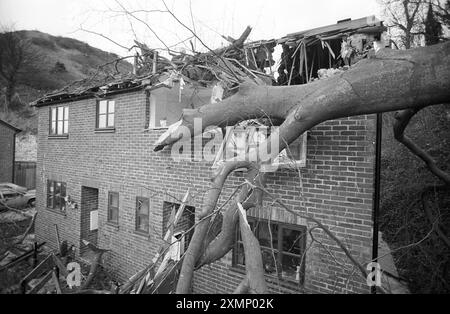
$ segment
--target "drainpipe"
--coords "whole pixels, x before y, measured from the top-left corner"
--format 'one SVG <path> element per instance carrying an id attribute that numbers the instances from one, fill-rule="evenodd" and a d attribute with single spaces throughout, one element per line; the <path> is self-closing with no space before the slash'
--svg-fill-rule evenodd
<path id="1" fill-rule="evenodd" d="M 16 138 L 17 132 L 15 129 L 13 137 L 13 148 L 12 165 L 12 176 L 11 183 L 16 183 L 15 176 L 15 169 L 16 149 Z"/>
<path id="2" fill-rule="evenodd" d="M 373 232 L 372 255 L 372 261 L 377 263 L 378 259 L 378 249 L 379 239 L 378 235 L 379 229 L 379 219 L 380 197 L 381 166 L 382 134 L 382 113 L 378 113 L 376 119 L 376 133 L 375 164 L 375 174 L 374 187 L 373 210 L 372 216 L 373 220 Z M 376 294 L 376 286 L 371 286 L 371 294 Z"/>

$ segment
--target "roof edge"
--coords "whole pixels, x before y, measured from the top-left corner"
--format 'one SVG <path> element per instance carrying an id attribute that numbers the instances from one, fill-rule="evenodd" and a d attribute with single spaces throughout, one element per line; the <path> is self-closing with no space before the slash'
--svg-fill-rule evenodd
<path id="1" fill-rule="evenodd" d="M 89 93 L 77 95 L 70 97 L 59 99 L 45 101 L 41 103 L 37 102 L 37 101 L 30 103 L 30 105 L 38 108 L 41 107 L 49 106 L 62 103 L 67 103 L 82 100 L 93 98 L 102 98 L 114 95 L 137 91 L 142 90 L 140 89 L 145 89 L 146 85 L 140 85 L 131 88 L 121 89 L 108 92 L 100 94 L 94 93 Z"/>
<path id="2" fill-rule="evenodd" d="M 0 118 L 0 123 L 6 126 L 15 131 L 15 133 L 23 132 L 22 131 L 22 130 L 18 128 L 17 128 L 10 124 L 6 122 L 1 119 Z"/>

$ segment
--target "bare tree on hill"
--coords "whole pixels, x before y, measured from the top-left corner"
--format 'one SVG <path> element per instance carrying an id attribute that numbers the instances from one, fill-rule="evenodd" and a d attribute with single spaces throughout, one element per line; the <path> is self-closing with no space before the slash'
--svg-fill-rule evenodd
<path id="1" fill-rule="evenodd" d="M 38 67 L 41 56 L 34 50 L 31 44 L 27 39 L 23 38 L 16 32 L 10 28 L 4 27 L 0 29 L 0 86 L 4 86 L 5 101 L 4 104 L 4 111 L 7 112 L 12 109 L 13 103 L 13 99 L 16 93 L 16 88 L 27 74 L 34 70 Z"/>

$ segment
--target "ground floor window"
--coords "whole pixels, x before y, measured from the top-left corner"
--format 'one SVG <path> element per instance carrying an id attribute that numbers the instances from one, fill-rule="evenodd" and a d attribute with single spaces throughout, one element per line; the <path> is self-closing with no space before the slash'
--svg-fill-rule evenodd
<path id="1" fill-rule="evenodd" d="M 47 180 L 47 208 L 60 210 L 65 212 L 66 208 L 66 183 L 51 180 Z"/>
<path id="2" fill-rule="evenodd" d="M 193 227 L 195 223 L 195 207 L 186 205 L 184 209 L 183 213 L 178 222 L 176 226 L 173 230 L 174 237 L 180 240 L 181 246 L 181 252 L 187 250 L 191 237 L 193 233 Z M 169 224 L 170 218 L 173 213 L 174 217 L 182 204 L 170 202 L 165 201 L 163 204 L 163 236 L 167 231 Z"/>
<path id="3" fill-rule="evenodd" d="M 275 222 L 271 222 L 248 217 L 249 224 L 260 244 L 264 270 L 266 275 L 292 282 L 303 284 L 304 280 L 306 235 L 306 227 L 297 225 L 291 225 Z M 243 245 L 239 228 L 236 234 L 237 239 L 236 244 L 233 250 L 233 267 L 245 267 L 245 261 Z"/>
<path id="4" fill-rule="evenodd" d="M 113 224 L 118 224 L 119 222 L 119 193 L 115 192 L 109 192 L 108 195 L 108 222 L 115 223 Z"/>
<path id="5" fill-rule="evenodd" d="M 136 231 L 147 233 L 149 232 L 149 199 L 147 198 L 137 197 L 136 200 Z"/>

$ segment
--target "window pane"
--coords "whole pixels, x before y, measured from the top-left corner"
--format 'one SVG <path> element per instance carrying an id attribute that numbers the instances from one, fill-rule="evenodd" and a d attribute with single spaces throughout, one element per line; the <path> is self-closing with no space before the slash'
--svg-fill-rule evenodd
<path id="1" fill-rule="evenodd" d="M 58 107 L 58 116 L 57 120 L 59 121 L 60 120 L 64 120 L 64 107 Z"/>
<path id="2" fill-rule="evenodd" d="M 282 257 L 282 277 L 285 279 L 289 279 L 293 280 L 298 281 L 300 280 L 301 272 L 300 261 L 301 263 L 301 257 L 299 256 L 292 256 L 283 254 Z"/>
<path id="3" fill-rule="evenodd" d="M 110 113 L 114 113 L 115 111 L 115 102 L 113 101 L 109 101 L 108 106 L 108 112 Z"/>
<path id="4" fill-rule="evenodd" d="M 262 252 L 262 255 L 263 267 L 266 274 L 276 275 L 277 274 L 277 270 L 276 265 L 278 265 L 278 274 L 282 273 L 280 272 L 281 268 L 278 262 L 278 253 L 274 251 L 267 249 L 262 249 L 261 254 Z"/>
<path id="5" fill-rule="evenodd" d="M 301 141 L 299 144 L 298 140 L 292 144 L 289 145 L 289 149 L 286 149 L 288 157 L 293 160 L 301 160 Z"/>
<path id="6" fill-rule="evenodd" d="M 64 122 L 63 133 L 66 134 L 68 134 L 68 129 L 69 121 L 67 120 L 65 121 Z"/>
<path id="7" fill-rule="evenodd" d="M 267 222 L 262 221 L 258 223 L 257 228 L 255 233 L 259 241 L 261 246 L 264 246 L 270 248 L 278 249 L 278 226 L 273 224 L 271 224 L 271 230 L 269 230 L 269 227 Z"/>
<path id="8" fill-rule="evenodd" d="M 247 144 L 247 134 L 245 130 L 244 130 L 238 129 L 240 130 L 233 130 L 231 135 L 228 140 L 226 144 L 224 159 L 227 160 L 237 156 L 242 156 L 241 158 L 245 157 L 245 155 Z"/>
<path id="9" fill-rule="evenodd" d="M 117 222 L 118 220 L 118 208 L 112 208 L 112 220 Z"/>
<path id="10" fill-rule="evenodd" d="M 51 134 L 56 134 L 56 121 L 52 121 L 51 124 Z"/>
<path id="11" fill-rule="evenodd" d="M 136 221 L 136 226 L 137 230 L 148 232 L 149 228 L 149 200 L 147 199 L 137 199 Z"/>
<path id="12" fill-rule="evenodd" d="M 266 128 L 262 128 L 260 129 L 256 129 L 253 133 L 252 137 L 250 138 L 249 139 L 249 145 L 256 146 L 265 141 L 267 137 L 267 132 L 268 132 Z"/>
<path id="13" fill-rule="evenodd" d="M 118 222 L 118 208 L 113 207 L 109 207 L 108 215 L 108 219 L 109 221 Z"/>
<path id="14" fill-rule="evenodd" d="M 54 196 L 53 198 L 54 192 L 54 188 L 53 181 L 48 180 L 47 183 L 47 207 L 52 208 L 53 208 L 53 202 Z"/>
<path id="15" fill-rule="evenodd" d="M 106 115 L 99 115 L 99 120 L 98 127 L 101 128 L 106 128 Z"/>
<path id="16" fill-rule="evenodd" d="M 111 193 L 109 196 L 109 202 L 110 206 L 118 208 L 119 206 L 119 194 L 117 193 Z"/>
<path id="17" fill-rule="evenodd" d="M 69 118 L 69 109 L 68 107 L 64 107 L 64 120 L 68 120 Z"/>
<path id="18" fill-rule="evenodd" d="M 66 183 L 60 183 L 61 187 L 61 197 L 64 197 L 62 198 L 66 197 Z"/>
<path id="19" fill-rule="evenodd" d="M 57 125 L 57 134 L 63 134 L 63 121 L 58 120 Z"/>
<path id="20" fill-rule="evenodd" d="M 247 145 L 247 133 L 245 132 L 236 132 L 234 137 L 233 138 L 234 143 L 237 157 L 238 156 L 245 156 Z"/>
<path id="21" fill-rule="evenodd" d="M 143 215 L 148 216 L 149 212 L 149 204 L 148 200 L 138 200 L 138 211 L 139 215 Z"/>
<path id="22" fill-rule="evenodd" d="M 138 230 L 148 232 L 149 228 L 149 223 L 148 216 L 138 216 L 138 223 L 137 228 Z"/>
<path id="23" fill-rule="evenodd" d="M 59 182 L 55 182 L 54 200 L 54 207 L 52 208 L 60 208 L 61 204 L 60 198 L 61 192 L 61 183 Z"/>
<path id="24" fill-rule="evenodd" d="M 66 206 L 66 200 L 65 202 L 66 192 L 66 183 L 61 183 L 60 199 L 61 209 L 64 210 L 65 210 Z"/>
<path id="25" fill-rule="evenodd" d="M 99 104 L 99 114 L 106 114 L 107 112 L 107 101 L 100 101 Z"/>
<path id="26" fill-rule="evenodd" d="M 51 119 L 52 121 L 56 121 L 56 117 L 57 117 L 56 113 L 57 109 L 56 108 L 52 108 L 51 111 Z"/>
<path id="27" fill-rule="evenodd" d="M 114 114 L 109 114 L 108 117 L 108 127 L 113 127 L 114 125 Z"/>
<path id="28" fill-rule="evenodd" d="M 288 252 L 294 254 L 301 254 L 301 242 L 299 242 L 303 240 L 303 234 L 301 231 L 288 229 L 287 228 L 283 228 L 283 250 L 284 252 Z"/>
<path id="29" fill-rule="evenodd" d="M 242 243 L 238 243 L 238 246 L 235 257 L 235 264 L 238 265 L 245 265 L 245 259 L 243 245 Z"/>

